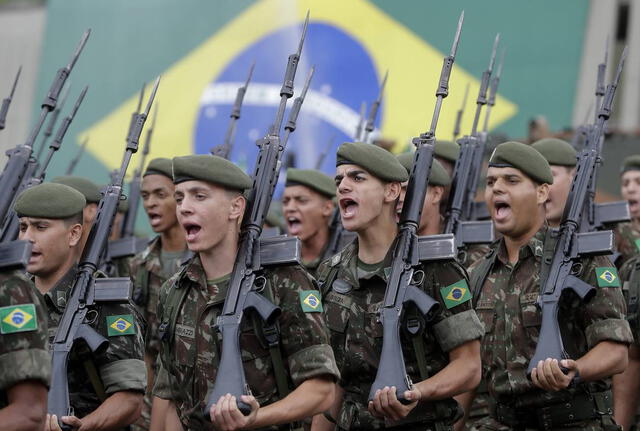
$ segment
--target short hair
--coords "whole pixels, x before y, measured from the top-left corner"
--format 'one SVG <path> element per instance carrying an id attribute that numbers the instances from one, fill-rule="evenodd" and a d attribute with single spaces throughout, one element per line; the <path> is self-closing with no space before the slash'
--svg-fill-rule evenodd
<path id="1" fill-rule="evenodd" d="M 78 224 L 82 225 L 83 223 L 83 212 L 81 211 L 71 216 L 64 219 L 63 220 L 64 224 L 68 227 L 74 224 Z"/>

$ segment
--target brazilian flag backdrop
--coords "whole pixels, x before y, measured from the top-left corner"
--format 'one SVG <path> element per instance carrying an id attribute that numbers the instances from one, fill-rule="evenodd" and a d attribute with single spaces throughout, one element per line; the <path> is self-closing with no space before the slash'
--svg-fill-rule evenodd
<path id="1" fill-rule="evenodd" d="M 461 106 L 466 85 L 471 85 L 462 124 L 463 134 L 470 130 L 481 73 L 486 70 L 495 33 L 501 32 L 501 47 L 507 49 L 498 98 L 489 127 L 512 136 L 525 136 L 527 121 L 536 114 L 546 114 L 555 130 L 570 124 L 588 6 L 583 0 L 552 1 L 500 0 L 474 1 L 392 0 L 135 0 L 50 0 L 35 111 L 57 68 L 66 64 L 84 29 L 92 28 L 91 37 L 73 72 L 69 106 L 86 83 L 91 87 L 61 150 L 52 163 L 49 178 L 64 172 L 84 136 L 90 142 L 76 173 L 106 184 L 109 170 L 120 164 L 130 116 L 136 105 L 141 84 L 163 75 L 157 98 L 158 116 L 150 157 L 205 153 L 223 140 L 235 94 L 253 62 L 257 65 L 245 100 L 231 159 L 251 171 L 256 153 L 255 140 L 265 134 L 274 117 L 287 58 L 296 48 L 306 10 L 311 12 L 310 24 L 296 80 L 296 90 L 300 91 L 309 67 L 316 65 L 316 73 L 298 121 L 298 128 L 288 143 L 289 156 L 299 168 L 313 167 L 318 156 L 332 139 L 335 147 L 353 136 L 362 102 L 375 100 L 382 75 L 389 69 L 389 78 L 376 126 L 383 135 L 397 140 L 395 151 L 405 150 L 411 137 L 427 130 L 433 110 L 437 81 L 444 56 L 449 52 L 459 14 L 465 9 L 465 22 L 450 84 L 450 96 L 445 100 L 437 132 L 439 139 L 451 139 L 456 112 Z M 330 150 L 321 169 L 333 172 L 335 152 Z M 134 156 L 130 173 L 140 161 Z"/>

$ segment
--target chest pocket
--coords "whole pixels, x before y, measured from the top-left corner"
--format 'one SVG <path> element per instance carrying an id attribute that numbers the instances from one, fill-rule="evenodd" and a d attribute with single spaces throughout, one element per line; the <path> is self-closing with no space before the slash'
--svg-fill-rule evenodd
<path id="1" fill-rule="evenodd" d="M 349 296 L 332 291 L 330 291 L 324 296 L 325 318 L 328 327 L 333 332 L 344 334 L 346 331 L 349 321 L 351 309 L 353 303 L 352 300 Z"/>
<path id="2" fill-rule="evenodd" d="M 531 293 L 526 293 L 521 295 L 520 299 L 522 322 L 523 326 L 527 328 L 537 328 L 541 326 L 542 314 L 540 310 L 537 305 L 538 294 L 536 291 Z"/>
<path id="3" fill-rule="evenodd" d="M 487 300 L 479 300 L 476 306 L 476 313 L 483 325 L 486 334 L 493 333 L 495 325 L 495 321 L 497 314 L 495 308 L 495 304 Z"/>

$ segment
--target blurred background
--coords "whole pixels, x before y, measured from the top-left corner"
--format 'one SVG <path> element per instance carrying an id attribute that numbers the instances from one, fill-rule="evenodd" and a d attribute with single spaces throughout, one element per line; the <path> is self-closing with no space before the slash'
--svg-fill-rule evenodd
<path id="1" fill-rule="evenodd" d="M 457 111 L 464 108 L 460 134 L 470 133 L 481 74 L 487 68 L 495 35 L 501 33 L 495 69 L 503 61 L 498 97 L 488 125 L 492 146 L 510 138 L 526 142 L 547 136 L 557 136 L 570 140 L 574 129 L 595 115 L 595 90 L 597 66 L 608 52 L 607 82 L 611 79 L 624 45 L 630 49 L 604 150 L 604 166 L 599 178 L 599 200 L 611 200 L 619 196 L 619 166 L 623 158 L 640 150 L 640 0 L 484 0 L 437 1 L 433 0 L 187 0 L 0 0 L 0 99 L 8 96 L 17 70 L 22 65 L 22 73 L 0 141 L 3 152 L 25 140 L 57 69 L 66 65 L 84 30 L 91 28 L 91 36 L 70 78 L 69 99 L 60 116 L 65 116 L 85 84 L 89 92 L 47 174 L 48 179 L 64 173 L 85 139 L 88 144 L 75 173 L 106 184 L 109 171 L 120 164 L 131 113 L 135 110 L 141 86 L 162 75 L 157 101 L 158 115 L 149 157 L 204 153 L 223 141 L 236 92 L 255 61 L 255 70 L 244 103 L 231 158 L 250 172 L 256 155 L 255 140 L 265 134 L 274 117 L 287 57 L 296 49 L 305 13 L 310 10 L 310 24 L 296 79 L 297 94 L 311 65 L 317 68 L 287 151 L 286 164 L 303 168 L 314 167 L 321 153 L 327 153 L 321 168 L 330 174 L 335 168 L 335 147 L 354 135 L 363 101 L 369 107 L 378 94 L 380 82 L 388 69 L 389 76 L 373 137 L 396 153 L 409 150 L 411 138 L 428 130 L 435 101 L 435 91 L 443 57 L 449 53 L 460 11 L 465 10 L 465 20 L 450 86 L 450 96 L 445 100 L 436 137 L 451 140 Z M 134 157 L 130 174 L 140 161 Z M 468 84 L 469 96 L 463 99 Z"/>

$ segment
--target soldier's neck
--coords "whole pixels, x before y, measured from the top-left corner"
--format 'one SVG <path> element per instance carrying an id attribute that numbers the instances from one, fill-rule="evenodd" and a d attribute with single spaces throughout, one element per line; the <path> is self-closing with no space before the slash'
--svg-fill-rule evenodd
<path id="1" fill-rule="evenodd" d="M 220 242 L 210 249 L 199 252 L 200 259 L 207 278 L 209 280 L 220 278 L 232 272 L 238 248 L 238 236 L 237 232 L 234 233 L 230 232 Z"/>
<path id="2" fill-rule="evenodd" d="M 185 235 L 183 230 L 179 223 L 176 222 L 173 226 L 160 234 L 161 238 L 161 245 L 163 251 L 172 252 L 176 252 L 185 250 L 187 248 L 186 245 Z"/>
<path id="3" fill-rule="evenodd" d="M 444 228 L 443 223 L 444 225 L 442 216 L 438 213 L 428 217 L 425 223 L 420 225 L 418 231 L 418 235 L 421 236 L 436 235 L 441 234 Z"/>
<path id="4" fill-rule="evenodd" d="M 329 239 L 329 229 L 325 222 L 325 226 L 317 231 L 316 233 L 303 241 L 302 240 L 302 244 L 301 255 L 303 262 L 310 262 L 318 258 L 321 254 Z"/>
<path id="5" fill-rule="evenodd" d="M 47 274 L 36 275 L 34 278 L 34 282 L 36 287 L 40 293 L 44 295 L 53 289 L 56 285 L 67 273 L 71 269 L 75 263 L 75 260 L 73 256 L 70 256 L 64 264 L 59 266 L 56 270 L 51 273 Z"/>
<path id="6" fill-rule="evenodd" d="M 398 227 L 395 221 L 395 213 L 391 213 L 386 217 L 380 217 L 372 222 L 369 227 L 357 232 L 358 238 L 358 258 L 363 262 L 367 264 L 374 264 L 382 261 L 386 255 L 390 247 L 397 235 Z"/>
<path id="7" fill-rule="evenodd" d="M 540 229 L 544 224 L 545 220 L 544 218 L 537 223 L 532 224 L 530 228 L 524 233 L 515 237 L 505 235 L 504 240 L 510 263 L 514 264 L 518 262 L 520 249 L 530 241 L 533 237 Z"/>

